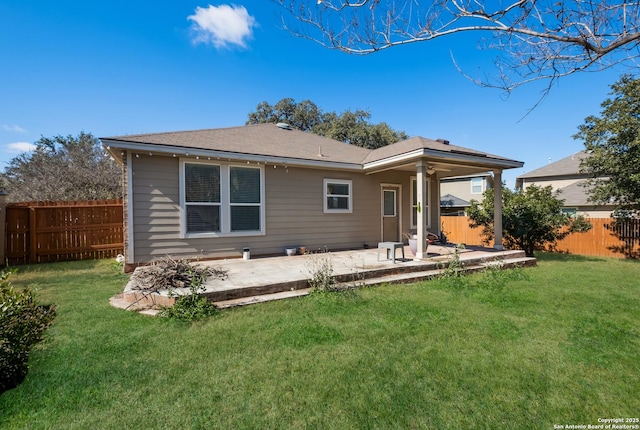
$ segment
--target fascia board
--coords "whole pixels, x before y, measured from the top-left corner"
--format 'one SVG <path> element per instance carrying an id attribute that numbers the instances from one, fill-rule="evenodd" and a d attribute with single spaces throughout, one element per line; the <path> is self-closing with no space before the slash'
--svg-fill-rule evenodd
<path id="1" fill-rule="evenodd" d="M 131 142 L 115 141 L 108 139 L 101 139 L 101 141 L 108 151 L 112 152 L 114 148 L 122 149 L 132 151 L 137 151 L 141 153 L 151 153 L 171 155 L 178 157 L 199 157 L 224 160 L 241 161 L 250 161 L 263 163 L 316 168 L 358 171 L 362 172 L 363 168 L 361 164 L 349 163 L 344 163 L 329 161 L 311 160 L 274 156 L 211 150 L 162 145 L 148 144 Z"/>
<path id="2" fill-rule="evenodd" d="M 490 169 L 500 168 L 503 169 L 518 168 L 523 167 L 524 163 L 519 161 L 480 157 L 465 154 L 447 153 L 444 156 L 443 152 L 426 149 L 420 149 L 406 153 L 367 163 L 363 166 L 365 171 L 375 169 L 384 168 L 394 164 L 415 160 L 425 157 L 435 160 L 446 161 L 454 161 L 459 163 L 468 164 L 480 167 L 481 166 Z"/>

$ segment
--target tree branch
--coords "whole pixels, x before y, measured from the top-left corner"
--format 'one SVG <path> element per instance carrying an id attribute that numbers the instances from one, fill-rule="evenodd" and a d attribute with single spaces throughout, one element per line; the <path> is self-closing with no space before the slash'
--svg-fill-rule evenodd
<path id="1" fill-rule="evenodd" d="M 616 64 L 635 61 L 640 55 L 638 48 L 640 40 L 640 2 L 597 0 L 580 1 L 534 0 L 517 0 L 498 7 L 480 0 L 436 0 L 425 2 L 414 0 L 273 0 L 289 12 L 289 19 L 283 17 L 283 27 L 296 36 L 312 40 L 326 47 L 352 54 L 366 55 L 393 47 L 420 42 L 426 42 L 460 33 L 478 32 L 491 35 L 492 43 L 484 48 L 499 50 L 497 65 L 499 75 L 480 81 L 483 86 L 497 87 L 507 91 L 529 82 L 548 79 L 554 82 L 562 77 L 585 70 L 602 70 Z"/>

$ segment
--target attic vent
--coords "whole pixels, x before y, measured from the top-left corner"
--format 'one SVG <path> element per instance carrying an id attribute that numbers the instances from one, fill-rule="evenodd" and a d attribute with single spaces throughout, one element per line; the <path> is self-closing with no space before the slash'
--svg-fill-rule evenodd
<path id="1" fill-rule="evenodd" d="M 276 126 L 282 129 L 286 130 L 290 130 L 292 129 L 290 125 L 286 123 L 280 122 L 276 124 Z"/>
<path id="2" fill-rule="evenodd" d="M 449 145 L 450 141 L 445 139 L 440 138 L 435 140 L 437 141 L 435 142 L 443 143 L 441 144 Z"/>

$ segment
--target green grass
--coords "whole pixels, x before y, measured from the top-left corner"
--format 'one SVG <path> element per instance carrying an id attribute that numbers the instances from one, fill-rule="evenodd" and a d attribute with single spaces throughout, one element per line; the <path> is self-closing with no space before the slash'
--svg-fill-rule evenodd
<path id="1" fill-rule="evenodd" d="M 597 418 L 640 416 L 640 262 L 541 254 L 538 268 L 524 269 L 528 279 L 512 280 L 503 288 L 478 287 L 454 288 L 435 282 L 373 288 L 339 294 L 325 294 L 234 309 L 193 325 L 111 309 L 107 300 L 121 290 L 127 280 L 108 261 L 64 263 L 24 267 L 12 278 L 14 286 L 36 285 L 41 302 L 56 302 L 59 314 L 46 339 L 32 354 L 29 373 L 23 385 L 0 396 L 0 428 L 84 429 L 191 428 L 423 428 L 550 429 L 555 424 L 597 424 Z"/>

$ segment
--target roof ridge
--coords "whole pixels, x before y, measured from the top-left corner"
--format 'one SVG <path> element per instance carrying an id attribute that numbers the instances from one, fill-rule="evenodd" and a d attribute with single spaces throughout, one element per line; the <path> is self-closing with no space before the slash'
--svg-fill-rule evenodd
<path id="1" fill-rule="evenodd" d="M 518 178 L 529 178 L 553 176 L 557 176 L 576 175 L 580 174 L 579 170 L 579 166 L 582 159 L 588 156 L 588 154 L 585 150 L 581 150 L 558 160 L 552 163 L 542 166 L 518 176 Z M 573 168 L 576 163 L 575 169 Z"/>
<path id="2" fill-rule="evenodd" d="M 159 132 L 138 133 L 134 134 L 128 134 L 105 137 L 99 139 L 116 139 L 121 140 L 124 138 L 138 138 L 142 136 L 148 136 L 171 135 L 186 133 L 193 133 L 210 131 L 215 130 L 227 130 L 258 126 L 268 125 L 272 125 L 276 126 L 276 123 L 261 123 L 257 124 L 249 124 L 233 126 L 223 127 L 214 127 L 194 129 Z M 290 130 L 298 130 L 293 128 Z"/>

